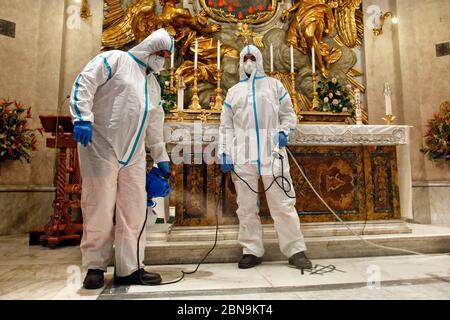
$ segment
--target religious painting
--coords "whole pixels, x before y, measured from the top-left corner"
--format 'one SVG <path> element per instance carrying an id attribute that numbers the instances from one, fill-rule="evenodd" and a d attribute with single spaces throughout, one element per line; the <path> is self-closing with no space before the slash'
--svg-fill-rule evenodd
<path id="1" fill-rule="evenodd" d="M 216 21 L 227 22 L 241 22 L 249 24 L 258 24 L 267 21 L 273 17 L 276 11 L 278 0 L 200 0 L 200 4 L 209 16 Z"/>

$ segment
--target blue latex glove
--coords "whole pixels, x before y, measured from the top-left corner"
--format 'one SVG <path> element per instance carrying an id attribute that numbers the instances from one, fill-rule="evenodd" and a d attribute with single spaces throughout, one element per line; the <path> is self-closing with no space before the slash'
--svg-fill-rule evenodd
<path id="1" fill-rule="evenodd" d="M 224 153 L 221 157 L 220 166 L 221 171 L 224 173 L 230 172 L 234 168 L 231 157 L 228 155 Z"/>
<path id="2" fill-rule="evenodd" d="M 281 131 L 277 134 L 277 138 L 276 143 L 278 143 L 278 146 L 281 147 L 286 147 L 288 142 L 288 138 L 285 132 Z"/>
<path id="3" fill-rule="evenodd" d="M 86 148 L 88 144 L 92 142 L 92 123 L 88 121 L 75 121 L 74 126 L 73 133 L 75 141 L 79 142 L 80 143 Z"/>
<path id="4" fill-rule="evenodd" d="M 150 203 L 152 198 L 157 197 L 165 197 L 169 195 L 171 191 L 170 185 L 168 181 L 162 176 L 162 172 L 159 168 L 153 167 L 146 175 L 146 181 L 147 201 L 148 205 Z"/>
<path id="5" fill-rule="evenodd" d="M 161 172 L 162 177 L 167 178 L 170 176 L 170 166 L 168 161 L 163 161 L 165 162 L 161 162 L 157 163 L 157 166 L 158 168 Z"/>

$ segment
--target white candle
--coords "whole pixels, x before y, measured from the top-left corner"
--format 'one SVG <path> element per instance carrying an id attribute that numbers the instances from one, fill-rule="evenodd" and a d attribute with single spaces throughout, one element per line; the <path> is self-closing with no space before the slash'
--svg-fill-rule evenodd
<path id="1" fill-rule="evenodd" d="M 272 74 L 273 70 L 273 45 L 271 42 L 270 47 L 270 71 Z"/>
<path id="2" fill-rule="evenodd" d="M 293 47 L 291 44 L 290 48 L 290 52 L 291 68 L 291 73 L 294 73 L 294 60 Z"/>
<path id="3" fill-rule="evenodd" d="M 197 69 L 198 61 L 198 41 L 196 38 L 195 43 L 195 54 L 194 65 L 194 69 Z"/>
<path id="4" fill-rule="evenodd" d="M 390 84 L 386 82 L 385 85 L 385 89 L 384 93 L 385 97 L 386 115 L 392 115 L 392 108 L 391 93 L 391 89 L 389 85 Z"/>
<path id="5" fill-rule="evenodd" d="M 360 105 L 361 100 L 360 91 L 359 89 L 355 89 L 355 103 L 357 106 Z"/>
<path id="6" fill-rule="evenodd" d="M 388 95 L 385 96 L 386 110 L 386 114 L 388 115 L 392 115 L 392 112 L 391 97 Z"/>
<path id="7" fill-rule="evenodd" d="M 175 51 L 174 47 L 171 52 L 171 57 L 170 68 L 174 68 L 174 49 Z"/>
<path id="8" fill-rule="evenodd" d="M 314 73 L 316 72 L 315 63 L 315 49 L 316 48 L 312 47 L 312 72 Z"/>
<path id="9" fill-rule="evenodd" d="M 221 52 L 220 45 L 221 47 L 220 39 L 217 43 L 217 70 L 220 70 L 220 66 Z"/>

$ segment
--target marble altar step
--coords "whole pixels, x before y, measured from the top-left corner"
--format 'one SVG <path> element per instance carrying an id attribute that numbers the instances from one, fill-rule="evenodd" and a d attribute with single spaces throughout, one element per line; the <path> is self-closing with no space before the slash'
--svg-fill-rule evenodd
<path id="1" fill-rule="evenodd" d="M 145 264 L 171 264 L 198 263 L 213 245 L 213 239 L 214 228 L 201 229 L 179 230 L 171 231 L 175 234 L 168 235 L 168 226 L 154 225 L 147 233 L 147 240 L 145 258 Z M 308 249 L 308 256 L 312 259 L 361 257 L 378 256 L 402 255 L 406 253 L 370 246 L 364 243 L 355 236 L 346 234 L 340 235 L 343 231 L 332 231 L 330 226 L 316 227 L 323 230 L 323 235 L 307 233 L 308 228 L 305 223 L 302 227 L 305 233 L 305 238 Z M 391 233 L 381 232 L 377 234 L 363 235 L 366 239 L 385 246 L 392 246 L 424 253 L 450 253 L 450 228 L 426 225 L 412 224 L 406 224 L 402 227 L 396 226 L 404 232 Z M 241 256 L 241 248 L 237 240 L 237 226 L 220 227 L 220 238 L 215 249 L 205 261 L 209 263 L 226 262 L 237 262 Z M 267 225 L 264 241 L 266 251 L 264 261 L 273 261 L 286 259 L 279 250 L 278 241 L 270 231 Z M 211 240 L 197 240 L 201 238 Z"/>
<path id="2" fill-rule="evenodd" d="M 411 230 L 403 220 L 378 220 L 376 221 L 352 221 L 346 222 L 351 229 L 356 233 L 360 235 L 390 234 L 403 233 L 411 233 Z M 192 227 L 172 227 L 167 235 L 167 241 L 214 241 L 216 228 L 215 226 L 202 227 L 194 226 Z M 301 229 L 305 237 L 320 237 L 339 236 L 354 235 L 350 230 L 339 222 L 321 222 L 319 223 L 301 223 Z M 218 240 L 236 240 L 238 237 L 238 227 L 234 225 L 219 226 Z M 264 239 L 278 239 L 273 225 L 263 225 Z"/>

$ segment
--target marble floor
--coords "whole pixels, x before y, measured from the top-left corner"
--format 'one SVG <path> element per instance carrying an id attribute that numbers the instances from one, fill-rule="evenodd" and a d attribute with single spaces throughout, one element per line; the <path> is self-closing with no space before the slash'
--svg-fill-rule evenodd
<path id="1" fill-rule="evenodd" d="M 260 300 L 289 299 L 450 299 L 450 254 L 438 254 L 423 256 L 400 256 L 334 259 L 319 259 L 312 261 L 320 266 L 315 270 L 322 270 L 314 274 L 306 272 L 303 276 L 299 270 L 289 267 L 286 261 L 267 262 L 255 268 L 247 270 L 239 270 L 235 263 L 211 264 L 202 265 L 197 273 L 187 276 L 181 282 L 162 286 L 116 286 L 112 283 L 113 267 L 108 269 L 105 288 L 94 290 L 87 290 L 80 288 L 85 273 L 80 269 L 81 257 L 79 247 L 65 247 L 52 250 L 39 246 L 28 246 L 28 235 L 0 236 L 0 299 L 193 299 L 256 299 Z M 161 273 L 164 282 L 177 279 L 183 270 L 192 270 L 196 265 L 158 265 L 146 267 L 148 270 Z M 327 266 L 334 266 L 337 270 L 331 271 L 332 267 L 322 268 Z"/>

